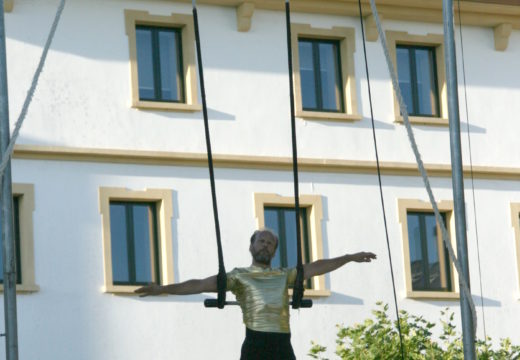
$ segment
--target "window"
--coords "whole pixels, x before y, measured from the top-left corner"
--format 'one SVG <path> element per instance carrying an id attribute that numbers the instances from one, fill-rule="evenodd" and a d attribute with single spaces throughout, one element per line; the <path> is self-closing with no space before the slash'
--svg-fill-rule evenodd
<path id="1" fill-rule="evenodd" d="M 334 27 L 330 29 L 321 29 L 313 28 L 307 24 L 291 24 L 293 59 L 293 70 L 295 101 L 295 110 L 296 116 L 307 119 L 337 121 L 352 121 L 361 119 L 357 112 L 356 88 L 354 74 L 354 55 L 355 44 L 353 28 Z"/>
<path id="2" fill-rule="evenodd" d="M 294 197 L 284 197 L 274 194 L 254 193 L 255 213 L 258 228 L 265 227 L 273 229 L 279 235 L 279 246 L 277 252 L 272 262 L 272 267 L 292 267 L 297 265 L 296 235 L 294 201 Z M 323 258 L 321 225 L 322 213 L 321 197 L 317 195 L 301 195 L 300 200 L 300 222 L 302 238 L 302 263 L 311 262 Z M 325 280 L 323 275 L 314 277 L 305 284 L 307 289 L 306 296 L 330 296 L 330 291 L 325 288 Z"/>
<path id="3" fill-rule="evenodd" d="M 158 263 L 157 221 L 155 204 L 146 202 L 132 202 L 110 201 L 110 210 L 111 249 L 112 261 L 113 281 L 114 285 L 141 285 L 153 282 L 160 282 L 160 277 Z"/>
<path id="4" fill-rule="evenodd" d="M 451 281 L 451 277 L 448 252 L 443 241 L 441 231 L 433 212 L 421 212 L 411 211 L 407 213 L 411 273 L 412 279 L 412 291 L 452 291 Z M 447 217 L 442 213 L 444 222 Z"/>
<path id="5" fill-rule="evenodd" d="M 398 199 L 399 217 L 403 235 L 404 265 L 406 277 L 407 296 L 411 298 L 432 298 L 447 299 L 458 298 L 456 278 L 453 276 L 454 270 L 450 260 L 447 249 L 443 241 L 440 227 L 437 223 L 430 203 L 416 200 Z M 453 206 L 453 201 L 442 201 L 437 204 L 447 228 L 449 234 L 453 234 L 454 225 Z"/>
<path id="6" fill-rule="evenodd" d="M 294 207 L 281 207 L 265 206 L 264 210 L 265 226 L 275 231 L 278 236 L 279 240 L 278 248 L 274 258 L 272 260 L 271 265 L 273 268 L 282 267 L 286 268 L 291 267 L 296 267 L 297 263 L 297 237 L 295 223 L 296 225 L 295 216 L 296 216 Z M 299 223 L 301 234 L 302 263 L 309 263 L 309 244 L 308 235 L 307 212 L 307 208 L 300 208 L 300 219 Z M 306 288 L 311 288 L 311 282 L 307 280 Z"/>
<path id="7" fill-rule="evenodd" d="M 146 11 L 125 10 L 126 31 L 129 41 L 132 99 L 132 107 L 163 110 L 192 111 L 200 111 L 201 107 L 198 103 L 194 38 L 194 28 L 192 16 L 175 14 L 168 16 L 151 15 Z"/>
<path id="8" fill-rule="evenodd" d="M 427 116 L 438 117 L 439 113 L 439 106 L 437 84 L 437 74 L 435 62 L 435 49 L 431 47 L 402 45 L 398 45 L 396 49 L 397 57 L 397 63 L 399 83 L 401 90 L 408 112 L 410 116 Z"/>
<path id="9" fill-rule="evenodd" d="M 182 50 L 179 29 L 154 27 L 148 26 L 136 26 L 137 63 L 138 67 L 139 100 L 182 102 L 184 101 L 182 71 Z"/>
<path id="10" fill-rule="evenodd" d="M 117 188 L 100 188 L 100 211 L 102 215 L 105 277 L 105 292 L 132 292 L 138 286 L 152 282 L 167 284 L 173 282 L 173 257 L 171 240 L 172 194 L 170 190 L 152 189 L 141 191 L 134 191 Z"/>
<path id="11" fill-rule="evenodd" d="M 339 46 L 339 41 L 328 40 L 308 39 L 300 38 L 298 42 L 300 62 L 300 70 L 302 101 L 303 110 L 308 111 L 323 111 L 342 112 L 344 108 L 343 101 L 343 93 L 341 83 L 341 76 Z"/>
<path id="12" fill-rule="evenodd" d="M 405 32 L 387 31 L 386 34 L 389 51 L 396 67 L 402 94 L 409 114 L 410 123 L 417 124 L 443 126 L 448 126 L 447 92 L 444 71 L 445 73 L 443 43 L 443 36 L 431 34 L 425 35 L 411 35 Z M 403 120 L 397 99 L 394 94 L 394 105 L 396 117 L 396 122 L 402 122 Z"/>
<path id="13" fill-rule="evenodd" d="M 511 219 L 515 234 L 515 240 L 517 260 L 517 264 L 519 284 L 519 290 L 520 288 L 520 203 L 511 203 Z"/>
<path id="14" fill-rule="evenodd" d="M 12 184 L 13 201 L 14 233 L 16 261 L 16 286 L 17 292 L 34 292 L 40 289 L 35 283 L 34 258 L 33 222 L 32 218 L 34 209 L 34 186 L 31 184 Z M 2 255 L 3 247 L 0 245 L 0 284 L 3 284 L 3 259 Z M 3 285 L 0 285 L 0 290 L 3 290 Z"/>

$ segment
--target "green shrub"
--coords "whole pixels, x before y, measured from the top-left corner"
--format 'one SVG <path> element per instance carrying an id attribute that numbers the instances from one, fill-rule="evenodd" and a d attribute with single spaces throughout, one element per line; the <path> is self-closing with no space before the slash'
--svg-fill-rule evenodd
<path id="1" fill-rule="evenodd" d="M 346 327 L 338 325 L 336 354 L 341 360 L 401 359 L 401 352 L 399 336 L 397 325 L 397 320 L 391 320 L 388 316 L 388 305 L 378 302 L 376 310 L 371 311 L 376 319 L 369 318 L 362 323 Z M 405 359 L 419 359 L 464 360 L 461 334 L 456 331 L 453 321 L 455 315 L 447 308 L 441 312 L 440 323 L 442 327 L 442 333 L 437 340 L 432 338 L 432 329 L 437 325 L 426 320 L 421 316 L 412 315 L 402 309 L 400 313 L 400 321 Z M 492 340 L 489 336 L 486 340 L 476 340 L 476 350 L 478 359 L 509 360 L 520 359 L 520 346 L 513 346 L 508 338 L 500 340 L 500 347 L 496 351 L 492 347 Z M 328 360 L 322 356 L 327 348 L 313 342 L 308 355 L 316 359 Z"/>

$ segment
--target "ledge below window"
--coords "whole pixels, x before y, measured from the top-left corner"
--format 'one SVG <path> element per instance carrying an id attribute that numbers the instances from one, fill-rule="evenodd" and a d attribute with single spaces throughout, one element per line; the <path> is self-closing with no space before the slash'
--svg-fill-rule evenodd
<path id="1" fill-rule="evenodd" d="M 456 300 L 460 299 L 460 293 L 450 292 L 425 291 L 408 291 L 407 294 L 407 298 L 415 299 L 419 299 L 442 300 Z"/>
<path id="2" fill-rule="evenodd" d="M 155 110 L 168 111 L 176 111 L 193 112 L 197 112 L 202 110 L 202 106 L 199 104 L 174 103 L 170 102 L 165 102 L 143 101 L 137 101 L 132 104 L 132 108 L 143 109 Z"/>
<path id="3" fill-rule="evenodd" d="M 411 124 L 420 125 L 428 125 L 437 126 L 448 127 L 449 125 L 449 120 L 445 118 L 432 117 L 410 116 L 409 115 L 409 120 Z M 398 123 L 403 124 L 404 122 L 403 118 L 404 117 L 400 116 L 396 118 L 395 122 Z"/>
<path id="4" fill-rule="evenodd" d="M 304 111 L 297 111 L 295 115 L 300 118 L 307 120 L 326 121 L 351 122 L 358 121 L 362 119 L 361 115 L 341 113 L 331 112 L 326 112 Z"/>
<path id="5" fill-rule="evenodd" d="M 111 285 L 109 286 L 103 286 L 102 288 L 102 292 L 107 293 L 119 294 L 124 295 L 138 295 L 134 293 L 135 290 L 141 287 L 140 285 Z"/>
<path id="6" fill-rule="evenodd" d="M 41 289 L 40 288 L 38 285 L 32 284 L 17 284 L 16 287 L 16 292 L 19 293 L 32 293 L 37 292 Z M 2 285 L 0 285 L 0 292 L 3 292 L 4 290 L 4 286 Z"/>

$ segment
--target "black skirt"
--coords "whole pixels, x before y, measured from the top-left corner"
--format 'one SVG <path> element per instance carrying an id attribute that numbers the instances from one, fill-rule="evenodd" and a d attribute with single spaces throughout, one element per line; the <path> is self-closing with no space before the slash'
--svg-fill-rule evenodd
<path id="1" fill-rule="evenodd" d="M 246 336 L 241 349 L 241 355 L 240 360 L 296 360 L 290 341 L 291 335 L 290 333 L 283 333 L 263 332 L 251 330 L 246 327 Z"/>

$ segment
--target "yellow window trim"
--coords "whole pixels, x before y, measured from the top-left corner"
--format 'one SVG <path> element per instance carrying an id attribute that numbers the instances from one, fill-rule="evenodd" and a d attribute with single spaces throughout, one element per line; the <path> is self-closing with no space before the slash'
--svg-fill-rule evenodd
<path id="1" fill-rule="evenodd" d="M 133 201 L 154 202 L 157 204 L 158 226 L 159 258 L 159 268 L 162 286 L 174 282 L 174 273 L 172 243 L 172 231 L 171 220 L 173 215 L 172 208 L 172 191 L 168 189 L 147 189 L 140 191 L 135 191 L 122 188 L 104 187 L 99 187 L 100 210 L 102 221 L 102 234 L 104 269 L 104 285 L 101 291 L 112 293 L 132 293 L 139 286 L 114 285 L 113 282 L 110 223 L 110 211 L 109 207 L 110 201 Z"/>
<path id="2" fill-rule="evenodd" d="M 431 46 L 435 48 L 435 53 L 437 73 L 437 83 L 439 94 L 438 94 L 440 113 L 440 117 L 409 116 L 410 123 L 420 125 L 449 126 L 448 120 L 447 87 L 445 77 L 444 49 L 443 42 L 444 40 L 443 35 L 432 34 L 422 35 L 412 35 L 406 32 L 392 31 L 386 31 L 386 37 L 388 49 L 397 72 L 397 66 L 396 45 L 406 45 Z M 403 123 L 403 119 L 400 112 L 399 104 L 397 98 L 394 93 L 393 97 L 394 99 L 395 123 Z"/>
<path id="3" fill-rule="evenodd" d="M 198 102 L 198 98 L 195 51 L 195 40 L 193 18 L 191 15 L 173 14 L 169 16 L 152 15 L 145 11 L 129 10 L 124 10 L 126 32 L 129 42 L 131 82 L 132 107 L 142 109 L 150 109 L 170 111 L 200 111 L 202 108 Z M 143 101 L 139 100 L 138 72 L 137 59 L 136 36 L 136 25 L 145 25 L 181 28 L 182 56 L 184 81 L 185 103 Z"/>
<path id="4" fill-rule="evenodd" d="M 293 58 L 293 70 L 295 105 L 295 115 L 306 120 L 345 121 L 350 122 L 360 120 L 363 118 L 358 114 L 355 76 L 354 58 L 355 46 L 355 32 L 354 28 L 340 27 L 334 27 L 330 29 L 313 28 L 310 24 L 296 24 L 291 24 L 291 38 Z M 298 43 L 300 37 L 320 39 L 339 40 L 340 50 L 343 96 L 345 111 L 340 113 L 312 111 L 304 111 L 302 101 Z"/>
<path id="5" fill-rule="evenodd" d="M 451 276 L 452 291 L 448 292 L 438 291 L 414 291 L 412 287 L 412 278 L 410 260 L 409 238 L 408 233 L 407 214 L 409 211 L 422 212 L 433 212 L 430 202 L 413 199 L 398 199 L 398 215 L 401 229 L 403 244 L 403 257 L 405 273 L 406 294 L 408 298 L 423 299 L 459 299 L 458 288 L 459 288 L 458 279 L 455 275 L 456 271 L 452 263 L 450 266 Z M 446 224 L 449 234 L 455 234 L 455 218 L 453 214 L 453 201 L 446 200 L 436 203 L 440 211 L 446 213 Z M 455 235 L 450 239 L 455 252 L 456 253 Z M 449 262 L 449 259 L 444 260 Z"/>
<path id="6" fill-rule="evenodd" d="M 14 0 L 4 0 L 4 11 L 7 12 L 12 12 L 14 5 Z"/>
<path id="7" fill-rule="evenodd" d="M 309 242 L 310 248 L 310 261 L 312 262 L 323 258 L 323 245 L 321 223 L 323 216 L 322 200 L 320 195 L 300 195 L 300 207 L 308 209 Z M 269 206 L 294 207 L 294 197 L 286 197 L 271 193 L 254 193 L 254 212 L 257 228 L 261 228 L 265 226 L 264 207 Z M 312 277 L 312 289 L 305 290 L 305 296 L 314 297 L 323 297 L 330 296 L 330 290 L 326 289 L 324 275 Z"/>
<path id="8" fill-rule="evenodd" d="M 520 218 L 519 220 L 520 214 L 520 203 L 511 203 L 511 215 L 512 225 L 514 229 L 517 261 L 517 275 L 519 283 L 519 290 L 520 288 Z"/>
<path id="9" fill-rule="evenodd" d="M 19 197 L 19 211 L 20 233 L 20 260 L 22 276 L 22 283 L 16 285 L 16 293 L 29 293 L 36 292 L 40 290 L 39 286 L 35 282 L 34 249 L 33 222 L 33 213 L 35 208 L 34 195 L 34 184 L 15 184 L 12 185 L 12 191 L 13 197 Z M 3 292 L 3 284 L 0 284 L 0 292 Z"/>

